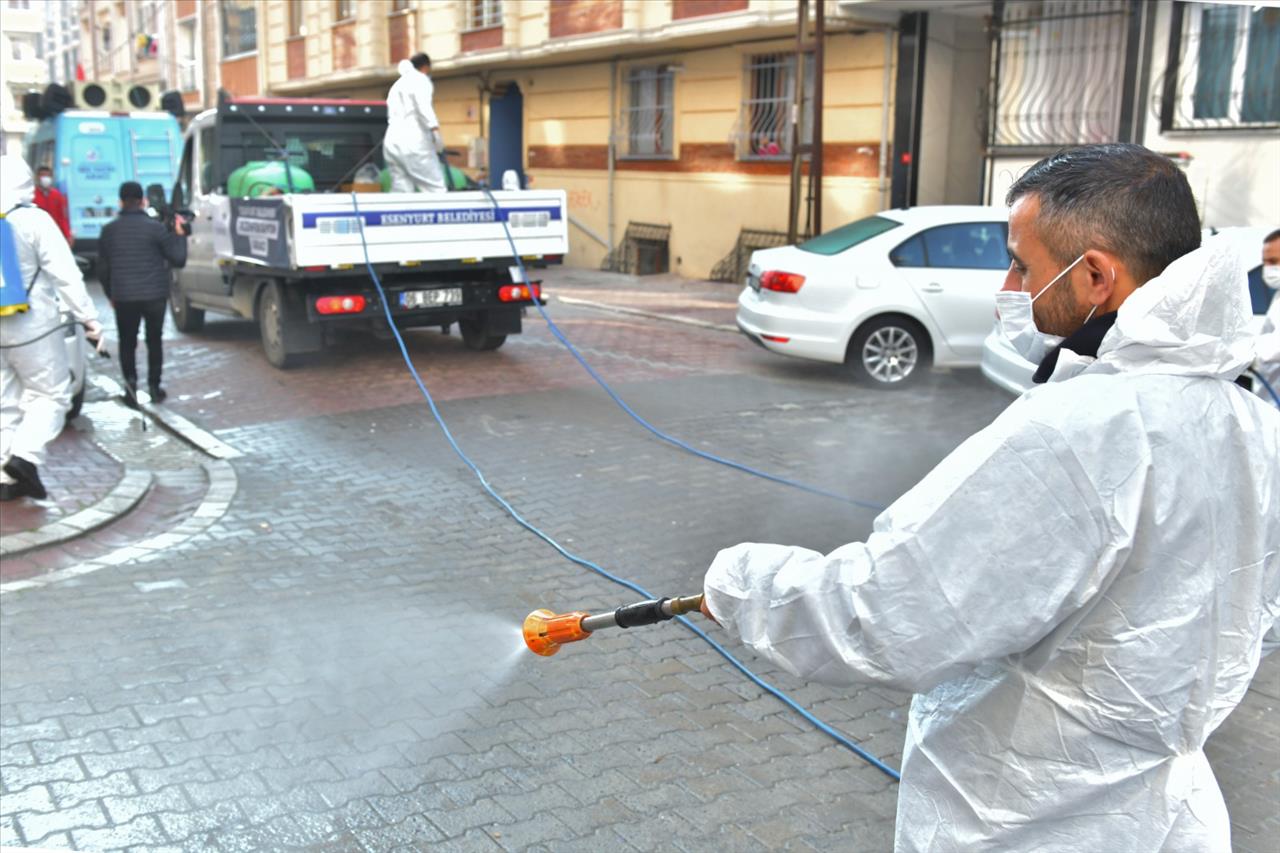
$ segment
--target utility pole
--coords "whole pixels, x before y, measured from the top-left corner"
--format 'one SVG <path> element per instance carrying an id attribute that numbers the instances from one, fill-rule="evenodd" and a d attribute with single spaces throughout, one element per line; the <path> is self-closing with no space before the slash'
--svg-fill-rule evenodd
<path id="1" fill-rule="evenodd" d="M 791 106 L 791 159 L 788 219 L 788 243 L 795 243 L 801 235 L 809 236 L 821 233 L 823 112 L 823 85 L 825 18 L 825 0 L 815 0 L 815 33 L 812 42 L 807 37 L 810 0 L 797 0 L 797 27 L 793 102 Z M 812 128 L 811 142 L 804 141 L 807 54 L 814 54 L 814 86 Z M 803 163 L 808 159 L 809 182 L 807 194 L 803 192 Z M 799 222 L 802 199 L 805 206 L 805 229 L 801 231 Z"/>

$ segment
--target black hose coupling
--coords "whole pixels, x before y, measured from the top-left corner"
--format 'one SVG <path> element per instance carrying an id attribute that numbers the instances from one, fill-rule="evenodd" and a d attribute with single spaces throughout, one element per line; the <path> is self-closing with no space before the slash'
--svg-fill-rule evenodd
<path id="1" fill-rule="evenodd" d="M 664 605 L 668 602 L 669 598 L 662 598 L 644 601 L 619 607 L 614 613 L 617 626 L 623 628 L 654 624 L 672 619 L 672 613 L 664 611 Z"/>

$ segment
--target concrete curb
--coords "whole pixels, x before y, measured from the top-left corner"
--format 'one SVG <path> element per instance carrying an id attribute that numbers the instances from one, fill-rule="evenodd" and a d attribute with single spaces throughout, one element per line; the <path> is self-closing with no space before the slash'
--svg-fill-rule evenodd
<path id="1" fill-rule="evenodd" d="M 127 469 L 122 478 L 110 492 L 99 501 L 84 509 L 33 530 L 7 535 L 0 539 L 0 556 L 12 557 L 29 551 L 72 540 L 109 524 L 128 513 L 139 503 L 149 490 L 154 479 L 151 471 L 139 469 Z"/>
<path id="2" fill-rule="evenodd" d="M 208 478 L 209 486 L 204 498 L 189 518 L 172 529 L 82 563 L 29 579 L 0 583 L 0 596 L 42 587 L 141 559 L 154 558 L 167 549 L 183 543 L 206 530 L 226 513 L 238 489 L 238 479 L 232 464 L 223 460 L 213 460 L 202 464 Z"/>
<path id="3" fill-rule="evenodd" d="M 697 319 L 619 306 L 571 297 L 555 295 L 555 299 L 566 304 L 586 307 L 609 312 L 639 316 L 684 324 L 717 331 L 739 334 L 740 330 L 735 326 L 714 323 Z"/>
<path id="4" fill-rule="evenodd" d="M 147 402 L 140 394 L 139 405 L 142 412 L 175 436 L 210 457 L 223 460 L 238 458 L 243 455 L 233 447 L 225 443 L 184 417 L 165 407 Z M 123 386 L 111 377 L 98 374 L 91 378 L 92 383 L 100 390 L 115 398 L 123 396 Z"/>

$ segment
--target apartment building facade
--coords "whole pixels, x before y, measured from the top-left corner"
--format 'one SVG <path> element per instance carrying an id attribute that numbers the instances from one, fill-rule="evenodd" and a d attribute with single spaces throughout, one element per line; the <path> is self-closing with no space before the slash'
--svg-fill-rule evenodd
<path id="1" fill-rule="evenodd" d="M 25 93 L 42 88 L 48 79 L 44 58 L 43 32 L 44 28 L 43 5 L 39 0 L 4 0 L 1 6 L 3 23 L 0 27 L 0 135 L 0 154 L 20 154 L 23 138 L 30 125 L 22 113 L 22 98 Z"/>

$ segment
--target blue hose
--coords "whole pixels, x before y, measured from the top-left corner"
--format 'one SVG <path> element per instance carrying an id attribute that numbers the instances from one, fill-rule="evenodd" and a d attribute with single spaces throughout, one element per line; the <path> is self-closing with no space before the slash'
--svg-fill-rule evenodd
<path id="1" fill-rule="evenodd" d="M 1262 384 L 1269 393 L 1272 399 L 1279 408 L 1280 406 L 1280 396 L 1267 380 L 1264 378 L 1260 372 L 1250 367 L 1248 372 L 1252 373 L 1255 378 Z"/>
<path id="2" fill-rule="evenodd" d="M 378 292 L 385 316 L 405 363 L 427 403 L 433 416 L 455 453 L 474 474 L 485 491 L 521 526 L 545 542 L 568 560 L 591 571 L 648 599 L 656 597 L 637 584 L 613 574 L 595 563 L 573 554 L 549 535 L 524 518 L 513 506 L 494 489 L 481 470 L 457 443 L 414 365 L 401 334 L 392 316 L 389 302 L 380 279 L 370 260 L 357 196 L 353 191 L 351 195 L 367 270 Z M 718 653 L 756 685 L 782 702 L 812 725 L 896 781 L 900 779 L 900 773 L 801 706 L 783 692 L 762 679 L 685 617 L 677 617 L 678 621 L 707 643 Z M 620 405 L 625 405 L 574 350 L 575 356 Z M 526 284 L 528 279 L 504 221 L 503 226 Z M 734 466 L 747 471 L 746 466 Z M 496 207 L 496 200 L 489 194 Z M 561 337 L 567 346 L 572 346 Z"/>

